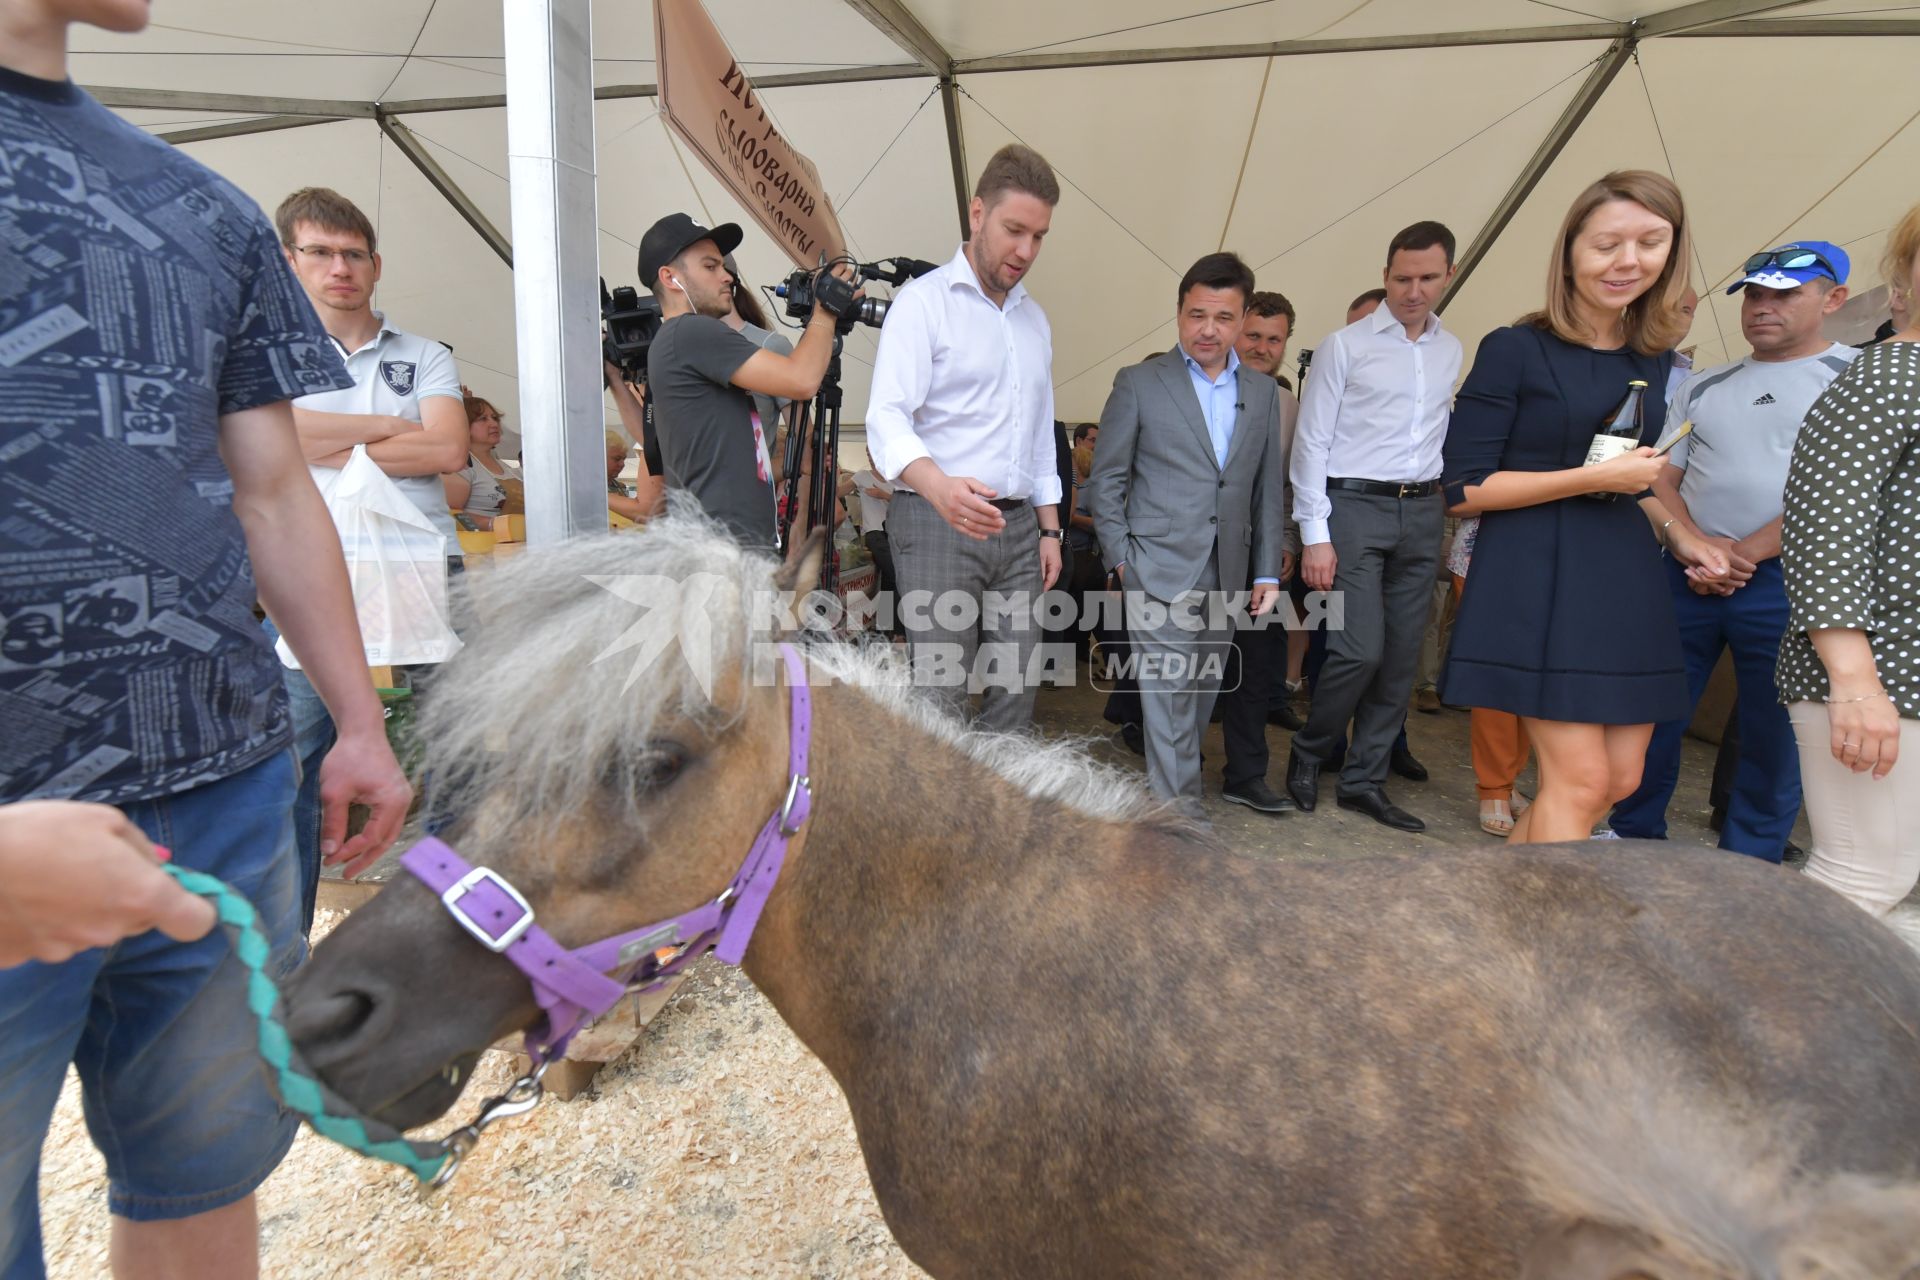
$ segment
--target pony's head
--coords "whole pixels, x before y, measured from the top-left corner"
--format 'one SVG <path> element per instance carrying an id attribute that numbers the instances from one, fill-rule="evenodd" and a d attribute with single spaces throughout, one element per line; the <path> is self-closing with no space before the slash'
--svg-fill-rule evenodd
<path id="1" fill-rule="evenodd" d="M 437 674 L 420 719 L 428 811 L 467 862 L 500 872 L 533 903 L 539 925 L 565 946 L 578 946 L 695 908 L 721 893 L 788 787 L 787 679 L 776 642 L 787 626 L 793 584 L 816 582 L 822 544 L 817 538 L 786 566 L 745 551 L 703 520 L 676 515 L 636 534 L 583 540 L 535 551 L 470 577 L 475 628 L 465 648 Z M 319 947 L 288 993 L 289 1029 L 302 1052 L 333 1088 L 368 1113 L 403 1128 L 434 1118 L 453 1103 L 480 1050 L 541 1016 L 523 973 L 465 932 L 422 883 L 404 873 Z"/>

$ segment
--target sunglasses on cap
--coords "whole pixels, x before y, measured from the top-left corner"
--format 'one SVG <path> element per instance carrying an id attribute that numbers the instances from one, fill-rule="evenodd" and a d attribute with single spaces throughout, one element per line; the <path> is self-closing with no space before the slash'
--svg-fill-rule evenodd
<path id="1" fill-rule="evenodd" d="M 1743 265 L 1742 272 L 1749 275 L 1769 267 L 1776 267 L 1789 270 L 1801 270 L 1817 267 L 1837 282 L 1839 274 L 1832 264 L 1822 255 L 1812 250 L 1793 245 L 1758 253 L 1747 259 Z"/>

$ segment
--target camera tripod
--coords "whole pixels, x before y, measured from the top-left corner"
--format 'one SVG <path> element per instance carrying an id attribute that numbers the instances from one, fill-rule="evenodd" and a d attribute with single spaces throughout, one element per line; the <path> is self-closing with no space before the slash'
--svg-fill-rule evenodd
<path id="1" fill-rule="evenodd" d="M 815 529 L 827 529 L 829 538 L 819 586 L 830 593 L 837 589 L 839 573 L 838 553 L 831 540 L 838 478 L 838 449 L 844 393 L 840 383 L 843 334 L 836 328 L 827 369 L 814 399 L 799 404 L 793 425 L 788 435 L 783 459 L 785 501 L 781 513 L 779 545 L 783 553 L 790 551 L 797 538 L 803 540 Z M 794 526 L 799 509 L 803 456 L 811 462 L 805 527 L 797 530 Z"/>

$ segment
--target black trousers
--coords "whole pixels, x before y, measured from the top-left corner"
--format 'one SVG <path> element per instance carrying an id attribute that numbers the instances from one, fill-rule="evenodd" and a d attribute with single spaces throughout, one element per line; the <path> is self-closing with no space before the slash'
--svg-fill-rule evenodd
<path id="1" fill-rule="evenodd" d="M 1266 778 L 1271 757 L 1266 732 L 1273 691 L 1283 681 L 1286 664 L 1287 631 L 1274 612 L 1259 620 L 1266 625 L 1235 630 L 1233 643 L 1236 658 L 1229 663 L 1227 685 L 1220 698 L 1219 718 L 1222 726 L 1226 758 L 1223 783 L 1232 788 Z"/>

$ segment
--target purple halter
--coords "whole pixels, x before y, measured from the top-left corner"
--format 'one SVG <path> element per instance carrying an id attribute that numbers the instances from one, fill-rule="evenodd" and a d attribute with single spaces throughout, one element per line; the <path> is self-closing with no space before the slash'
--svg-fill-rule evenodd
<path id="1" fill-rule="evenodd" d="M 789 782 L 785 802 L 765 823 L 730 885 L 715 899 L 687 913 L 569 951 L 536 924 L 533 907 L 502 875 L 486 867 L 471 867 L 455 850 L 436 838 L 423 839 L 402 855 L 402 865 L 437 894 L 453 918 L 489 950 L 504 955 L 525 973 L 546 1016 L 545 1028 L 526 1032 L 527 1051 L 537 1066 L 561 1057 L 572 1036 L 587 1022 L 611 1009 L 626 992 L 652 989 L 710 950 L 727 964 L 740 964 L 793 837 L 809 817 L 811 800 L 808 772 L 811 706 L 804 665 L 795 648 L 783 643 L 780 647 L 788 671 L 791 701 Z"/>

